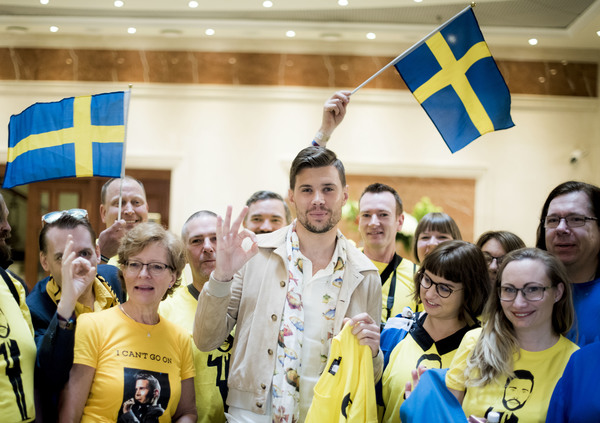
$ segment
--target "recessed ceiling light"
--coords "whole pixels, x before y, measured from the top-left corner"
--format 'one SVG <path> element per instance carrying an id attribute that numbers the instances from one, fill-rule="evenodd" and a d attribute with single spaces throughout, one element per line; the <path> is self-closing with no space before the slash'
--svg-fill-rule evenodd
<path id="1" fill-rule="evenodd" d="M 533 46 L 538 44 L 538 40 L 536 38 L 532 38 L 528 40 L 528 43 Z"/>
<path id="2" fill-rule="evenodd" d="M 414 2 L 419 3 L 423 1 L 424 0 L 414 0 Z"/>
<path id="3" fill-rule="evenodd" d="M 128 33 L 131 34 L 135 34 L 137 30 L 135 30 L 137 29 L 133 27 L 129 27 L 127 30 Z"/>
<path id="4" fill-rule="evenodd" d="M 600 31 L 598 31 L 596 32 L 599 37 L 600 35 Z"/>
<path id="5" fill-rule="evenodd" d="M 347 6 L 348 4 L 348 0 L 338 0 L 338 5 L 341 6 Z"/>
<path id="6" fill-rule="evenodd" d="M 49 0 L 40 0 L 40 4 L 45 5 L 49 3 Z"/>
<path id="7" fill-rule="evenodd" d="M 286 32 L 286 36 L 290 38 L 296 37 L 294 36 L 296 35 L 295 31 L 291 30 L 289 30 Z"/>
<path id="8" fill-rule="evenodd" d="M 49 30 L 52 32 L 56 32 L 60 29 L 56 26 L 50 26 Z"/>
<path id="9" fill-rule="evenodd" d="M 264 6 L 262 7 L 269 8 L 273 6 L 273 2 L 269 0 L 265 0 L 267 1 L 264 1 L 262 5 Z"/>
<path id="10" fill-rule="evenodd" d="M 115 0 L 114 2 L 114 6 L 119 8 L 123 6 L 124 4 L 124 2 L 120 0 Z"/>
<path id="11" fill-rule="evenodd" d="M 366 34 L 366 38 L 372 40 L 376 38 L 376 34 L 372 32 L 370 32 Z"/>
<path id="12" fill-rule="evenodd" d="M 197 1 L 191 0 L 193 1 L 189 1 L 188 6 L 191 8 L 196 8 L 200 5 L 199 4 Z"/>
<path id="13" fill-rule="evenodd" d="M 211 28 L 209 28 L 205 30 L 205 34 L 209 36 L 211 36 L 215 34 L 215 30 Z"/>

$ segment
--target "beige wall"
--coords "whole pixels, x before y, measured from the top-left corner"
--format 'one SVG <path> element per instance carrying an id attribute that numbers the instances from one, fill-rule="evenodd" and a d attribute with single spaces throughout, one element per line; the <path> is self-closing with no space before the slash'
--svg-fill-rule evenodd
<path id="1" fill-rule="evenodd" d="M 488 229 L 507 229 L 515 232 L 532 245 L 541 204 L 552 187 L 565 180 L 576 179 L 600 184 L 600 173 L 594 165 L 600 162 L 600 115 L 597 98 L 583 98 L 513 95 L 512 114 L 516 127 L 486 135 L 456 154 L 451 154 L 425 113 L 407 91 L 363 89 L 354 96 L 346 120 L 332 138 L 329 147 L 336 151 L 350 173 L 414 176 L 471 177 L 476 179 L 475 220 L 475 236 Z M 308 145 L 320 123 L 322 105 L 332 90 L 319 88 L 137 84 L 133 89 L 129 118 L 127 167 L 172 169 L 171 227 L 176 233 L 190 213 L 202 208 L 223 212 L 227 204 L 233 204 L 238 211 L 246 198 L 256 189 L 269 189 L 286 195 L 288 166 L 298 150 Z M 8 125 L 8 116 L 18 113 L 36 101 L 54 101 L 65 97 L 123 89 L 127 86 L 103 83 L 35 82 L 1 82 L 0 87 L 0 114 Z M 570 153 L 577 148 L 588 153 L 578 164 L 569 164 Z M 0 160 L 6 161 L 7 130 L 0 133 Z"/>

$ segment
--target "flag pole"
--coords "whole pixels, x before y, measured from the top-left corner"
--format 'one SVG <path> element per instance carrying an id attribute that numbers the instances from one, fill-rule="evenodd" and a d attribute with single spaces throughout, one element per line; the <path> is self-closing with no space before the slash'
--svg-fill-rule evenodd
<path id="1" fill-rule="evenodd" d="M 429 34 L 414 45 L 398 56 L 361 84 L 352 91 L 350 95 L 354 94 L 356 92 L 371 81 L 378 76 L 384 71 L 391 66 L 397 63 L 409 54 L 419 47 L 436 33 L 443 29 L 451 22 L 457 17 L 471 8 L 475 7 L 475 2 L 472 3 L 436 29 L 429 33 Z"/>
<path id="2" fill-rule="evenodd" d="M 129 89 L 124 92 L 124 99 L 123 103 L 124 111 L 124 133 L 122 159 L 122 163 L 120 177 L 119 199 L 118 208 L 118 220 L 121 220 L 122 202 L 122 190 L 124 181 L 125 173 L 125 168 L 126 146 L 128 127 L 128 118 L 129 104 L 132 86 L 132 84 L 129 84 Z"/>

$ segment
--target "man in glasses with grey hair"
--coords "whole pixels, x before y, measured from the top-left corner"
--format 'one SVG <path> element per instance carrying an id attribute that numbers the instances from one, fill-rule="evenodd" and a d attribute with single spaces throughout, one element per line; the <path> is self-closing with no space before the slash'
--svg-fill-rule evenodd
<path id="1" fill-rule="evenodd" d="M 77 317 L 83 313 L 100 311 L 117 305 L 122 299 L 122 291 L 117 274 L 117 268 L 113 266 L 99 266 L 99 248 L 96 244 L 96 235 L 87 218 L 87 211 L 81 208 L 45 214 L 42 219 L 43 226 L 39 236 L 40 260 L 42 266 L 49 276 L 38 282 L 26 300 L 31 312 L 38 350 L 36 368 L 36 391 L 40 393 L 39 397 L 43 420 L 57 421 L 58 394 L 66 381 L 73 361 L 74 333 Z"/>

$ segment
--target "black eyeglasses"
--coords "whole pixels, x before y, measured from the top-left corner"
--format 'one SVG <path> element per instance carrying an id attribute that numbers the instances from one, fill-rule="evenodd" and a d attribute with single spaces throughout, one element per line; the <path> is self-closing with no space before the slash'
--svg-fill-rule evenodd
<path id="1" fill-rule="evenodd" d="M 498 267 L 501 266 L 502 263 L 504 258 L 504 254 L 503 256 L 493 256 L 490 254 L 486 252 L 483 253 L 487 265 L 490 266 L 495 259 Z"/>
<path id="2" fill-rule="evenodd" d="M 63 216 L 68 215 L 76 219 L 80 220 L 84 220 L 88 219 L 88 212 L 84 209 L 75 208 L 69 210 L 55 211 L 47 213 L 42 216 L 42 224 L 51 224 L 55 222 Z"/>
<path id="3" fill-rule="evenodd" d="M 563 217 L 553 215 L 547 216 L 544 220 L 544 227 L 548 229 L 552 229 L 557 228 L 560 224 L 561 220 L 565 219 L 566 226 L 571 228 L 576 227 L 580 227 L 584 226 L 587 221 L 596 221 L 598 218 L 581 215 L 571 215 Z"/>
<path id="4" fill-rule="evenodd" d="M 527 284 L 524 288 L 517 288 L 513 286 L 509 285 L 503 285 L 498 288 L 499 296 L 501 301 L 514 301 L 517 296 L 519 291 L 521 292 L 526 301 L 538 301 L 542 299 L 546 290 L 554 288 L 553 286 L 545 286 L 534 284 Z"/>
<path id="5" fill-rule="evenodd" d="M 158 262 L 143 263 L 139 261 L 132 260 L 125 263 L 125 270 L 130 273 L 134 275 L 138 275 L 142 270 L 145 265 L 147 267 L 147 271 L 151 276 L 156 277 L 160 276 L 168 269 L 173 270 L 172 267 L 166 264 Z"/>
<path id="6" fill-rule="evenodd" d="M 420 284 L 423 288 L 428 289 L 433 285 L 434 285 L 437 293 L 440 297 L 444 298 L 448 298 L 453 292 L 461 290 L 463 288 L 452 288 L 448 285 L 444 283 L 440 283 L 432 281 L 425 273 L 423 273 L 420 282 Z"/>

